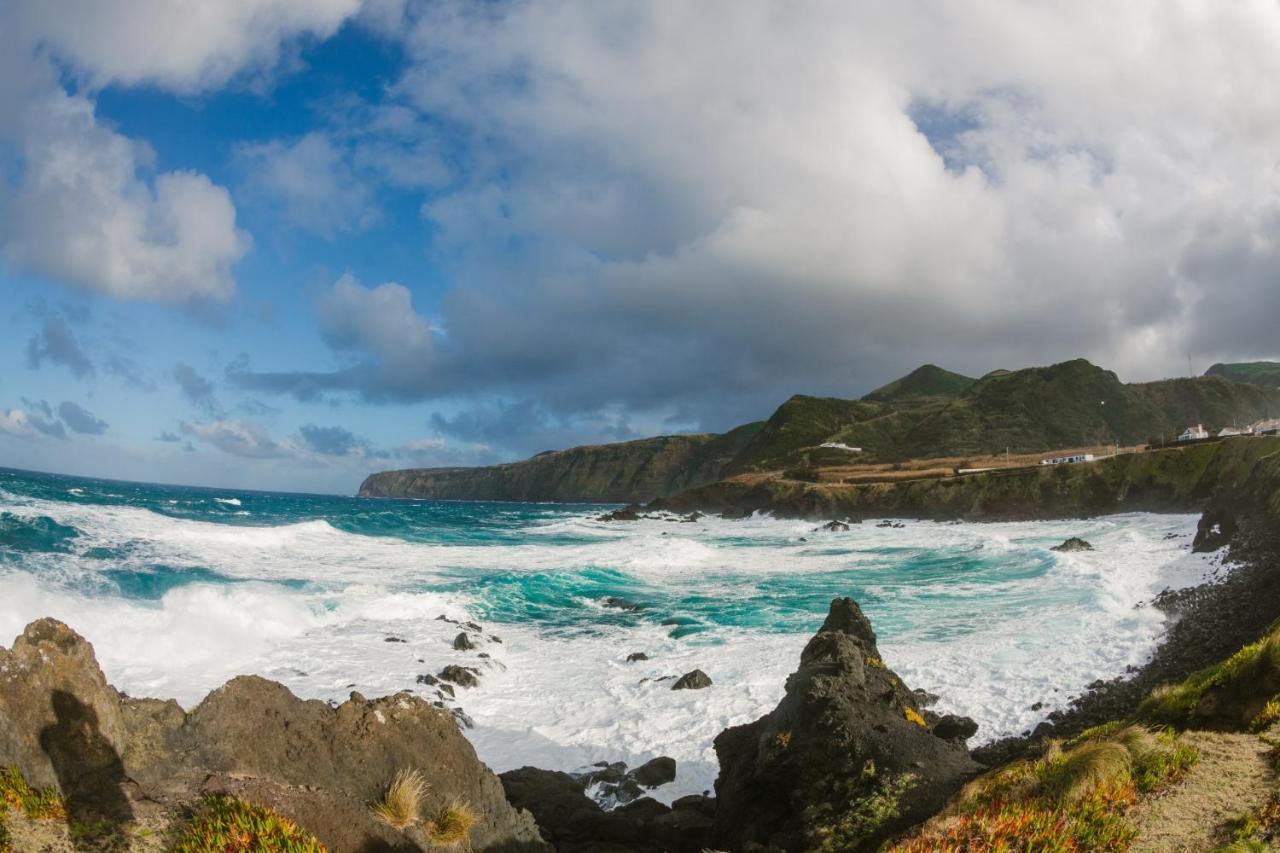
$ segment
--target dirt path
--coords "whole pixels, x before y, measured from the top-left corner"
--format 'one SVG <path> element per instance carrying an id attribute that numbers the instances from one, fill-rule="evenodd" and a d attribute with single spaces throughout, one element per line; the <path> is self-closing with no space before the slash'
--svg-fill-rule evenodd
<path id="1" fill-rule="evenodd" d="M 1186 741 L 1200 750 L 1200 759 L 1188 772 L 1180 784 L 1137 805 L 1130 817 L 1141 831 L 1131 851 L 1161 851 L 1208 851 L 1225 842 L 1224 824 L 1244 812 L 1261 806 L 1277 782 L 1267 755 L 1269 748 L 1255 735 L 1196 731 L 1184 734 Z"/>

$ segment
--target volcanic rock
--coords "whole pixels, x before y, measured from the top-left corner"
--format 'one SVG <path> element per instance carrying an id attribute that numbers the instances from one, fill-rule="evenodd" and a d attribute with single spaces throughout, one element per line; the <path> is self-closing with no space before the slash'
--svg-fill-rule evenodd
<path id="1" fill-rule="evenodd" d="M 926 728 L 910 689 L 882 663 L 872 627 L 852 598 L 835 599 L 824 624 L 802 652 L 799 669 L 787 679 L 786 695 L 776 709 L 757 721 L 725 730 L 713 742 L 719 759 L 715 843 L 724 849 L 744 849 L 754 843 L 792 852 L 816 846 L 822 833 L 835 832 L 843 849 L 869 849 L 895 831 L 933 813 L 978 769 L 961 740 L 940 739 Z M 840 827 L 840 817 L 866 804 L 887 799 L 895 802 L 898 814 L 875 823 Z"/>
<path id="2" fill-rule="evenodd" d="M 1093 546 L 1084 539 L 1077 537 L 1072 537 L 1067 539 L 1059 545 L 1051 548 L 1050 550 L 1058 552 L 1068 552 L 1089 551 L 1093 550 Z"/>
<path id="3" fill-rule="evenodd" d="M 62 623 L 47 618 L 30 624 L 9 650 L 0 648 L 0 766 L 14 766 L 34 785 L 58 787 L 66 800 L 70 820 L 126 823 L 139 808 L 163 808 L 176 815 L 210 792 L 243 796 L 270 807 L 313 832 L 331 850 L 403 850 L 407 839 L 376 820 L 367 809 L 402 767 L 419 768 L 430 785 L 424 808 L 437 808 L 455 799 L 467 802 L 478 816 L 468 843 L 477 851 L 549 851 L 530 816 L 511 807 L 497 778 L 478 759 L 450 714 L 407 692 L 369 701 L 355 692 L 340 706 L 298 699 L 283 685 L 253 676 L 237 677 L 213 692 L 187 714 L 176 702 L 123 696 L 107 684 L 89 644 Z"/>
<path id="4" fill-rule="evenodd" d="M 671 689 L 673 690 L 696 689 L 703 689 L 712 686 L 712 680 L 703 672 L 699 669 L 695 669 L 676 680 Z"/>

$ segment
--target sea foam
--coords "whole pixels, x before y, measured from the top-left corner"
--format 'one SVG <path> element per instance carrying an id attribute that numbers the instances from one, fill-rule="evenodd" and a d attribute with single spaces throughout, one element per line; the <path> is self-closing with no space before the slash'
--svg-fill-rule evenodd
<path id="1" fill-rule="evenodd" d="M 662 753 L 679 761 L 678 781 L 657 791 L 663 800 L 711 788 L 717 769 L 711 740 L 725 727 L 751 721 L 773 707 L 832 596 L 852 595 L 861 602 L 878 632 L 886 660 L 909 684 L 942 695 L 938 708 L 972 716 L 982 726 L 974 743 L 1027 730 L 1096 678 L 1111 678 L 1146 660 L 1166 627 L 1162 613 L 1144 604 L 1163 588 L 1196 584 L 1211 565 L 1187 549 L 1194 516 L 1123 515 L 1085 521 L 1006 524 L 907 523 L 902 529 L 859 524 L 847 533 L 821 533 L 810 523 L 761 517 L 738 521 L 603 523 L 581 509 L 459 506 L 458 531 L 400 531 L 397 520 L 416 505 L 350 501 L 374 535 L 348 532 L 342 514 L 257 526 L 211 511 L 207 520 L 176 518 L 142 506 L 25 496 L 7 482 L 0 511 L 71 531 L 57 550 L 13 551 L 0 566 L 0 643 L 41 615 L 60 618 L 90 639 L 111 682 L 133 695 L 173 696 L 188 707 L 235 674 L 255 673 L 279 680 L 303 697 L 340 701 L 355 689 L 368 696 L 408 689 L 436 697 L 416 678 L 454 662 L 481 667 L 481 687 L 460 691 L 456 701 L 477 724 L 466 732 L 485 761 L 499 771 L 526 764 L 568 770 L 606 759 L 638 763 Z M 458 626 L 436 617 L 483 622 L 482 658 L 451 648 Z M 703 691 L 671 691 L 669 678 L 696 668 L 709 673 L 715 685 Z M 146 598 L 120 583 L 119 576 L 164 576 L 163 592 Z M 1078 534 L 1094 543 L 1092 552 L 1054 553 L 1049 547 Z M 608 597 L 626 598 L 629 609 L 605 605 Z M 630 652 L 645 652 L 650 660 L 627 664 Z M 487 539 L 474 526 L 500 523 Z"/>

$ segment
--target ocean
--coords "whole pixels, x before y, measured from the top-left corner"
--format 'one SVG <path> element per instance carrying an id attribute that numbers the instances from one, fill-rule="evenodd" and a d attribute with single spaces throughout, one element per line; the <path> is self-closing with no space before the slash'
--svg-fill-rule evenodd
<path id="1" fill-rule="evenodd" d="M 1213 569 L 1207 557 L 1188 552 L 1196 516 L 1135 514 L 1042 523 L 863 523 L 846 532 L 820 532 L 812 522 L 758 517 L 742 520 L 601 522 L 606 506 L 385 500 L 123 483 L 0 469 L 0 646 L 42 615 L 60 618 L 89 639 L 110 682 L 133 696 L 174 697 L 187 708 L 235 674 L 256 674 L 280 681 L 301 697 L 332 701 L 410 690 L 436 700 L 435 689 L 417 680 L 451 663 L 477 667 L 481 682 L 446 701 L 475 723 L 465 730 L 483 760 L 498 772 L 525 765 L 570 771 L 599 761 L 641 762 L 661 754 L 678 759 L 678 780 L 656 791 L 661 800 L 711 789 L 717 768 L 711 740 L 725 727 L 751 721 L 776 705 L 801 651 L 835 596 L 854 596 L 874 624 L 884 659 L 908 684 L 940 695 L 937 709 L 972 716 L 981 726 L 971 745 L 1029 729 L 1095 679 L 1117 676 L 1147 659 L 1165 629 L 1165 616 L 1146 603 L 1160 590 L 1196 584 Z M 705 690 L 673 691 L 668 678 L 699 668 L 715 682 Z M 459 626 L 442 618 L 481 624 L 475 651 L 452 649 Z M 1049 549 L 1071 535 L 1088 539 L 1095 551 L 1058 554 Z M 627 664 L 634 651 L 650 659 Z"/>

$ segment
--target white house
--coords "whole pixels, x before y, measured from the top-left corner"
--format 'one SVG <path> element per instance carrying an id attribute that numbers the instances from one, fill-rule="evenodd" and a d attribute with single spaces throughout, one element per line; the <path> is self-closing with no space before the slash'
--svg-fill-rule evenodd
<path id="1" fill-rule="evenodd" d="M 1251 434 L 1252 429 L 1248 427 L 1244 428 L 1228 427 L 1224 427 L 1216 436 L 1220 438 Z"/>
<path id="2" fill-rule="evenodd" d="M 1187 441 L 1205 439 L 1210 437 L 1208 431 L 1206 431 L 1200 423 L 1195 426 L 1187 428 L 1182 434 L 1177 437 L 1177 441 Z"/>
<path id="3" fill-rule="evenodd" d="M 1086 462 L 1092 462 L 1095 458 L 1094 454 L 1078 454 L 1074 455 L 1044 459 L 1039 462 L 1040 465 L 1049 465 L 1070 464 Z"/>

